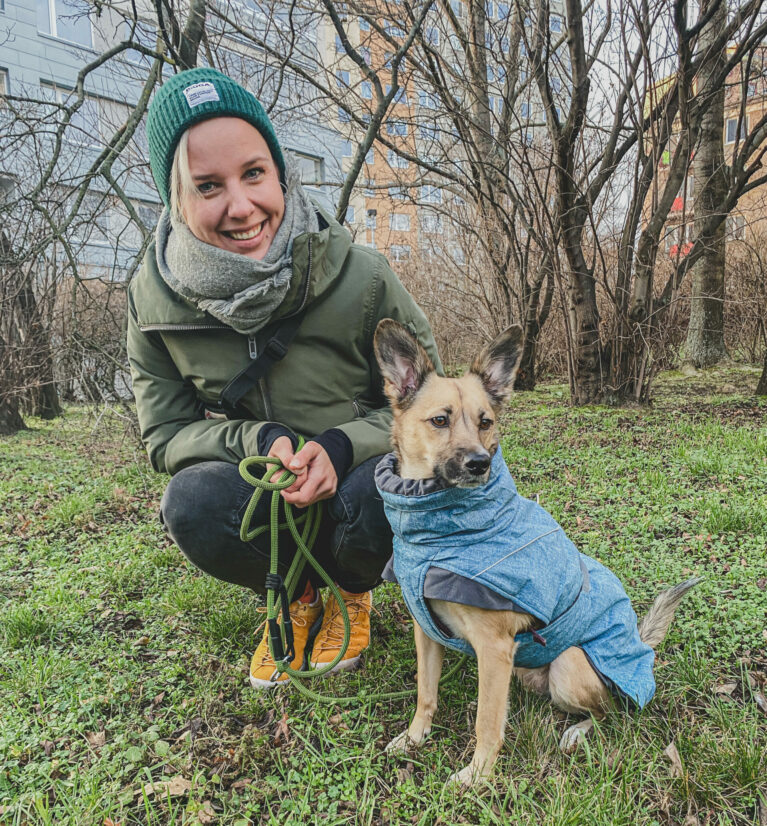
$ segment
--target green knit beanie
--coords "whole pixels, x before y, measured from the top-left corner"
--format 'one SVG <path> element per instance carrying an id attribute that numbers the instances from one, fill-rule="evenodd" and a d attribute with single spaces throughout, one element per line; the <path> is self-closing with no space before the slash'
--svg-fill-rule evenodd
<path id="1" fill-rule="evenodd" d="M 175 151 L 182 134 L 193 125 L 207 119 L 222 116 L 239 117 L 253 125 L 263 137 L 279 170 L 280 178 L 284 181 L 285 169 L 284 157 L 272 124 L 263 107 L 253 94 L 216 69 L 202 67 L 181 72 L 168 79 L 157 91 L 149 108 L 146 127 L 152 173 L 160 195 L 166 207 L 170 206 L 170 175 Z"/>

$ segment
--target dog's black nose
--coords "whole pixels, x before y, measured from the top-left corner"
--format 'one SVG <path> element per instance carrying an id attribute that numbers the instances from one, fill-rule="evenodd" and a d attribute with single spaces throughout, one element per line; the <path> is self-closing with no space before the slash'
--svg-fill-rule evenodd
<path id="1" fill-rule="evenodd" d="M 485 473 L 490 465 L 490 456 L 486 453 L 471 453 L 466 456 L 464 462 L 465 468 L 473 475 L 481 475 Z"/>

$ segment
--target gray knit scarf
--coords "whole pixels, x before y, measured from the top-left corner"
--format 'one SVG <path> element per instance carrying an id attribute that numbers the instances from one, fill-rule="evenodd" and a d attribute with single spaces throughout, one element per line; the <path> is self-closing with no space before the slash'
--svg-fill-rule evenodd
<path id="1" fill-rule="evenodd" d="M 253 335 L 267 324 L 287 293 L 292 275 L 292 247 L 296 237 L 308 232 L 318 232 L 319 226 L 316 211 L 300 183 L 300 174 L 296 164 L 286 153 L 286 188 L 284 216 L 265 258 L 257 260 L 210 245 L 196 238 L 184 223 L 176 222 L 165 209 L 156 229 L 156 257 L 161 276 L 171 289 L 241 334 Z"/>

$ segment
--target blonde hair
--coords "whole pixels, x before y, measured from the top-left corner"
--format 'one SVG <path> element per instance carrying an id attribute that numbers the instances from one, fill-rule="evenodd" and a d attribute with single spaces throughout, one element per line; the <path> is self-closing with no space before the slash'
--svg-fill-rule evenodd
<path id="1" fill-rule="evenodd" d="M 195 184 L 189 167 L 188 152 L 188 146 L 189 130 L 186 130 L 182 135 L 174 153 L 170 176 L 170 210 L 172 218 L 177 221 L 185 223 L 184 207 L 189 198 L 201 198 L 200 193 Z"/>

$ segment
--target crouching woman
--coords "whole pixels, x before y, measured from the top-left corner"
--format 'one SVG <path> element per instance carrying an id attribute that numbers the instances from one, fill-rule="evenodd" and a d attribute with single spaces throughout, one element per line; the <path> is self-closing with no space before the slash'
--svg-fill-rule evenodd
<path id="1" fill-rule="evenodd" d="M 296 481 L 281 495 L 297 509 L 328 500 L 314 553 L 339 586 L 353 626 L 349 649 L 337 668 L 353 667 L 369 643 L 372 592 L 391 553 L 391 533 L 372 478 L 376 462 L 389 448 L 390 415 L 373 355 L 373 336 L 378 320 L 390 316 L 408 325 L 439 364 L 427 320 L 379 253 L 353 244 L 347 231 L 309 200 L 291 156 L 282 150 L 268 116 L 252 94 L 215 69 L 199 68 L 177 74 L 158 90 L 148 113 L 147 128 L 152 174 L 166 208 L 129 295 L 128 352 L 142 437 L 155 471 L 171 474 L 159 514 L 169 534 L 188 559 L 211 576 L 262 592 L 269 565 L 269 532 L 249 542 L 240 541 L 240 523 L 253 490 L 238 474 L 239 460 L 252 455 L 275 455 L 296 474 Z M 331 595 L 324 604 L 314 572 L 305 571 L 290 608 L 297 645 L 293 668 L 326 664 L 335 658 L 344 636 L 339 607 Z M 244 394 L 235 408 L 220 404 L 222 391 L 286 324 L 300 322 L 283 358 Z M 254 688 L 271 688 L 285 681 L 271 658 L 265 633 L 252 658 L 250 677 Z M 284 576 L 296 551 L 293 542 L 280 536 L 280 571 Z M 268 497 L 263 497 L 253 523 L 268 521 Z"/>

